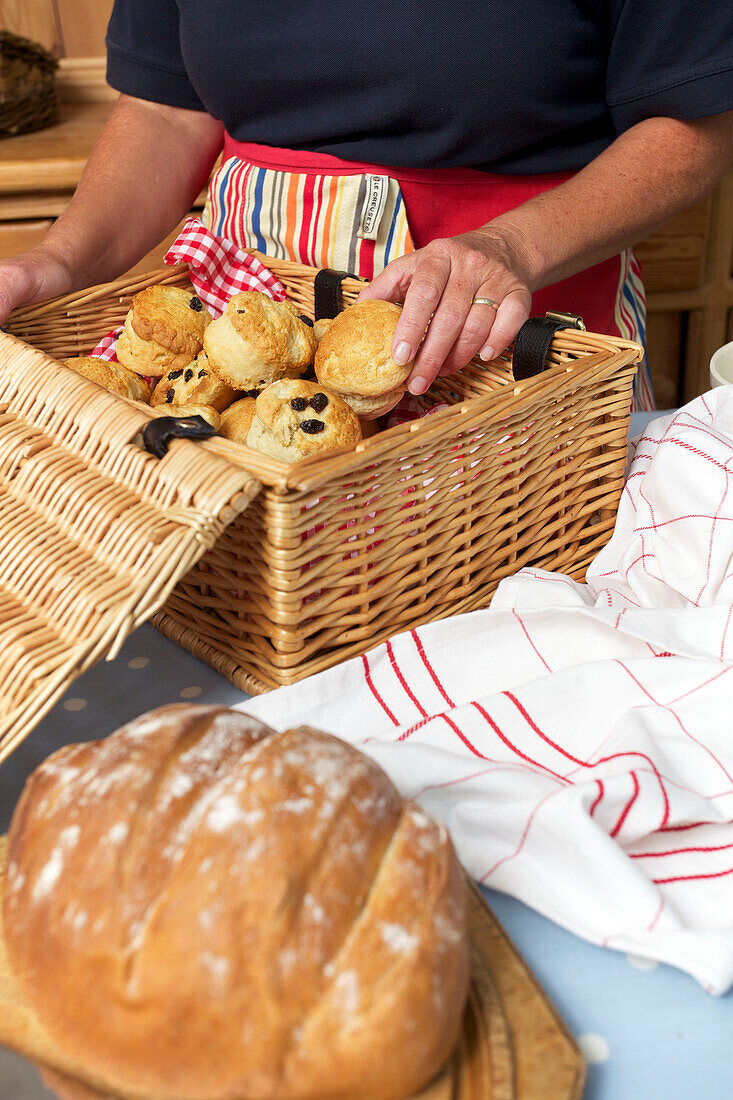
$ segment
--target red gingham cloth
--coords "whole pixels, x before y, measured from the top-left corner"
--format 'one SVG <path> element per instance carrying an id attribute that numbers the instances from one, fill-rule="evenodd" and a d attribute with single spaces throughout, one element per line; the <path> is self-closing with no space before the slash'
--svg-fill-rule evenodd
<path id="1" fill-rule="evenodd" d="M 511 894 L 588 940 L 683 967 L 713 993 L 722 993 L 733 984 L 733 389 L 728 385 L 697 399 L 674 415 L 653 420 L 638 443 L 611 541 L 597 556 L 583 585 L 561 575 L 528 568 L 502 582 L 489 609 L 451 618 L 398 635 L 363 656 L 240 706 L 277 728 L 311 723 L 358 744 L 385 768 L 405 796 L 417 799 L 449 827 L 460 858 L 475 879 Z"/>
<path id="2" fill-rule="evenodd" d="M 282 284 L 258 259 L 244 252 L 231 242 L 210 233 L 197 218 L 189 218 L 164 258 L 166 264 L 188 263 L 191 281 L 196 292 L 215 318 L 222 314 L 230 297 L 243 291 L 260 291 L 279 301 L 288 297 Z M 116 341 L 121 329 L 104 337 L 90 355 L 110 361 L 116 361 Z"/>
<path id="3" fill-rule="evenodd" d="M 164 258 L 165 263 L 173 265 L 181 263 L 188 264 L 192 283 L 197 293 L 215 318 L 222 314 L 228 301 L 233 295 L 245 291 L 260 291 L 279 301 L 286 300 L 287 294 L 281 283 L 258 259 L 243 251 L 234 243 L 210 233 L 197 218 L 189 218 Z"/>

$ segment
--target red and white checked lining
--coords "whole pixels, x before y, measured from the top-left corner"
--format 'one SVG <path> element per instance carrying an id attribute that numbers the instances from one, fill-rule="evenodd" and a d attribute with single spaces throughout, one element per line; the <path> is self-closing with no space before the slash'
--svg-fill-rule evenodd
<path id="1" fill-rule="evenodd" d="M 278 728 L 310 722 L 359 744 L 385 767 L 400 789 L 446 822 L 465 866 L 479 880 L 514 895 L 588 940 L 677 965 L 691 973 L 711 992 L 722 993 L 733 984 L 733 392 L 733 387 L 722 387 L 648 426 L 638 443 L 611 541 L 593 562 L 583 585 L 561 575 L 528 568 L 501 583 L 490 609 L 449 619 L 398 635 L 359 658 L 241 706 Z"/>
<path id="2" fill-rule="evenodd" d="M 196 292 L 215 318 L 222 314 L 229 299 L 235 294 L 245 291 L 258 291 L 267 294 L 275 300 L 284 300 L 287 296 L 284 288 L 278 279 L 256 258 L 243 251 L 233 243 L 209 232 L 198 219 L 189 218 L 164 257 L 164 262 L 171 265 L 188 264 L 191 281 Z M 109 361 L 116 361 L 116 340 L 121 329 L 105 336 L 90 354 Z"/>
<path id="3" fill-rule="evenodd" d="M 230 241 L 209 232 L 198 219 L 189 218 L 164 258 L 165 262 L 172 265 L 183 263 L 188 264 L 191 280 L 196 292 L 215 317 L 220 316 L 232 295 L 246 291 L 260 291 L 279 301 L 285 300 L 287 296 L 285 289 L 278 279 L 255 257 L 244 251 Z"/>

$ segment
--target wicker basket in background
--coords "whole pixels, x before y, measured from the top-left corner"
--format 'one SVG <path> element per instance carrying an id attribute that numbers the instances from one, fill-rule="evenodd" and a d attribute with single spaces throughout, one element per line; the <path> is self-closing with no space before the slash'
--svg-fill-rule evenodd
<path id="1" fill-rule="evenodd" d="M 59 117 L 58 102 L 55 81 L 55 72 L 58 66 L 57 60 L 41 46 L 27 39 L 4 30 L 0 34 L 0 138 L 42 129 L 57 122 Z"/>
<path id="2" fill-rule="evenodd" d="M 261 490 L 247 509 L 223 533 L 214 548 L 181 580 L 153 621 L 164 633 L 212 665 L 249 693 L 291 683 L 370 648 L 390 635 L 451 614 L 487 606 L 500 580 L 529 564 L 583 578 L 587 566 L 611 534 L 623 484 L 632 382 L 643 349 L 625 340 L 568 329 L 556 333 L 542 375 L 515 383 L 509 361 L 473 365 L 433 385 L 425 404 L 446 404 L 427 417 L 389 429 L 359 444 L 355 452 L 305 460 L 290 466 L 223 439 L 203 444 L 256 478 Z M 122 280 L 18 311 L 9 319 L 8 330 L 56 359 L 88 353 L 103 335 L 123 322 L 133 294 L 157 282 L 191 289 L 187 268 L 179 267 Z M 299 308 L 313 316 L 314 268 L 262 256 Z M 21 346 L 0 333 L 0 354 L 12 362 Z M 341 285 L 344 304 L 353 300 L 363 285 L 350 278 Z M 46 357 L 46 376 L 70 371 Z"/>

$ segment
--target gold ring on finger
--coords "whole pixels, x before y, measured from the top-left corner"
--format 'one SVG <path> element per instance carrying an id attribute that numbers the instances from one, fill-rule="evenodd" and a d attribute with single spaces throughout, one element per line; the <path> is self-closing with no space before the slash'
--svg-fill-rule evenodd
<path id="1" fill-rule="evenodd" d="M 495 301 L 487 297 L 475 297 L 472 304 L 482 304 L 487 305 L 495 309 L 498 309 L 498 303 Z"/>

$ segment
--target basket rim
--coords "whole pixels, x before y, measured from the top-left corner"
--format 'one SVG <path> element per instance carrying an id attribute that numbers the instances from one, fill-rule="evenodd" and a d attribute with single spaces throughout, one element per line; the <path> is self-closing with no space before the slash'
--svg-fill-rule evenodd
<path id="1" fill-rule="evenodd" d="M 573 382 L 601 367 L 599 379 L 621 367 L 642 361 L 645 349 L 636 341 L 568 327 L 554 334 L 551 348 L 564 339 L 592 345 L 584 355 L 570 362 L 552 364 L 536 376 L 517 382 L 511 377 L 485 395 L 469 397 L 418 419 L 396 425 L 358 443 L 356 448 L 308 457 L 293 463 L 287 463 L 225 438 L 216 436 L 199 444 L 214 451 L 260 479 L 265 487 L 283 491 L 292 490 L 307 491 L 339 474 L 361 466 L 366 459 L 376 461 L 398 447 L 405 438 L 417 437 L 421 442 L 444 429 L 447 420 L 468 418 L 467 425 L 497 405 L 506 405 L 503 415 L 509 416 L 530 396 L 537 398 L 557 390 L 558 383 L 572 378 Z M 71 317 L 74 305 L 85 304 L 119 293 L 129 294 L 154 282 L 159 284 L 175 282 L 189 273 L 187 264 L 161 266 L 135 276 L 110 281 L 13 311 L 8 319 L 10 332 L 0 331 L 0 342 L 5 335 L 20 340 L 12 331 L 14 326 L 38 320 L 60 310 Z M 152 420 L 166 413 L 155 408 L 139 404 Z M 314 272 L 319 269 L 283 260 L 295 270 Z M 43 351 L 47 360 L 61 370 L 71 370 Z M 247 249 L 249 253 L 272 260 L 253 249 Z M 471 360 L 481 367 L 487 365 L 478 360 Z"/>

